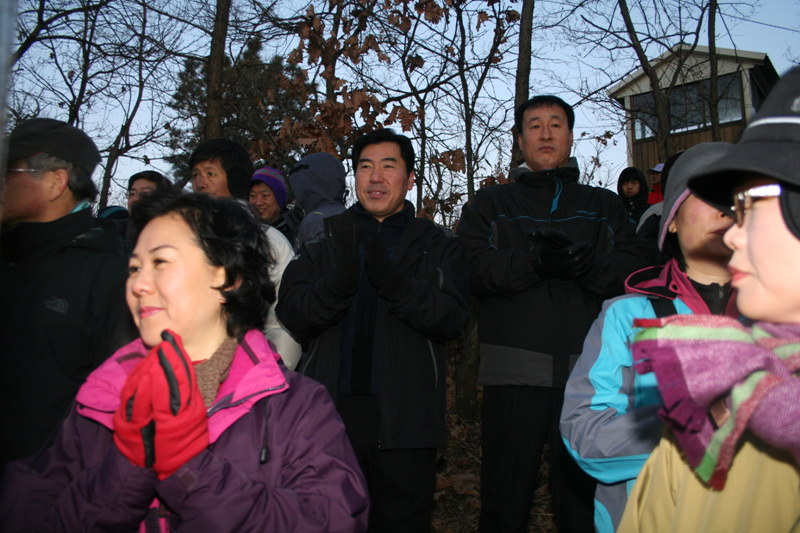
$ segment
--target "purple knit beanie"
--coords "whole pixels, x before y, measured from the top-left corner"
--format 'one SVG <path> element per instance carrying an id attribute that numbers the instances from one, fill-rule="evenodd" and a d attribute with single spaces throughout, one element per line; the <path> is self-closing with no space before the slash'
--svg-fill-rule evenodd
<path id="1" fill-rule="evenodd" d="M 279 170 L 266 166 L 257 170 L 252 177 L 251 182 L 251 187 L 254 181 L 261 181 L 271 188 L 274 194 L 278 204 L 282 209 L 285 205 L 288 197 L 288 195 L 283 174 Z"/>

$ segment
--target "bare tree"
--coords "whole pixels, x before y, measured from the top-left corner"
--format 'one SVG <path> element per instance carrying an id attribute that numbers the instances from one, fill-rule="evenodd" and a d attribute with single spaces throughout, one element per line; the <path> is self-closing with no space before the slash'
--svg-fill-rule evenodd
<path id="1" fill-rule="evenodd" d="M 231 5 L 231 0 L 216 0 L 216 7 L 213 30 L 211 34 L 211 44 L 208 62 L 208 70 L 207 75 L 208 85 L 206 93 L 207 99 L 205 129 L 205 138 L 211 138 L 219 137 L 221 133 L 222 105 L 223 94 L 222 90 L 223 84 L 222 78 L 225 61 L 225 54 Z"/>
<path id="2" fill-rule="evenodd" d="M 716 0 L 693 0 L 677 2 L 666 2 L 662 0 L 617 0 L 612 8 L 607 2 L 592 0 L 583 3 L 578 11 L 580 15 L 567 22 L 564 29 L 570 41 L 578 46 L 578 54 L 601 60 L 600 68 L 594 70 L 603 74 L 606 81 L 592 87 L 582 87 L 582 97 L 601 103 L 606 89 L 637 69 L 641 69 L 650 85 L 652 100 L 648 100 L 647 108 L 636 108 L 638 115 L 647 114 L 653 118 L 647 124 L 653 128 L 658 147 L 659 159 L 665 160 L 673 151 L 670 133 L 675 127 L 675 122 L 684 119 L 678 115 L 688 110 L 672 109 L 672 104 L 691 74 L 692 63 L 688 61 L 697 46 L 702 42 L 708 42 L 711 49 L 715 48 L 715 21 L 717 16 L 724 16 L 723 10 L 741 16 L 753 11 L 753 2 L 735 0 L 721 4 Z M 711 96 L 705 96 L 705 105 L 716 111 L 721 91 L 714 95 L 716 80 L 712 81 Z M 662 58 L 663 64 L 656 64 L 655 58 Z"/>
<path id="3" fill-rule="evenodd" d="M 528 100 L 529 94 L 532 54 L 533 17 L 535 4 L 535 0 L 523 0 L 520 22 L 519 39 L 519 48 L 515 81 L 514 110 Z M 516 124 L 512 130 L 512 148 L 511 167 L 517 166 L 522 163 L 522 156 L 518 144 Z"/>
<path id="4" fill-rule="evenodd" d="M 148 158 L 144 149 L 166 136 L 166 123 L 162 121 L 164 79 L 169 79 L 170 55 L 164 51 L 178 44 L 179 29 L 173 21 L 150 9 L 151 3 L 140 0 L 127 2 L 113 1 L 91 4 L 93 9 L 81 8 L 81 2 L 59 7 L 71 15 L 64 17 L 48 12 L 45 3 L 32 1 L 20 13 L 18 23 L 20 36 L 37 35 L 36 40 L 24 36 L 12 74 L 12 88 L 9 108 L 13 121 L 41 115 L 62 119 L 87 131 L 96 141 L 104 158 L 99 207 L 105 206 L 110 196 L 112 179 L 118 163 L 122 157 Z M 43 24 L 42 20 L 57 21 L 50 25 Z"/>

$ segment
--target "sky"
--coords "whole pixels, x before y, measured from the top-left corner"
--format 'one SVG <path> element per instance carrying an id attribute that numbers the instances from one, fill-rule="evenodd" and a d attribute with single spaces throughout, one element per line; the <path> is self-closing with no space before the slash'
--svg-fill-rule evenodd
<path id="1" fill-rule="evenodd" d="M 736 47 L 741 50 L 767 53 L 779 75 L 791 68 L 790 56 L 800 57 L 800 0 L 765 0 L 757 10 L 756 14 L 748 20 L 738 20 L 733 30 Z M 576 142 L 574 154 L 587 159 L 594 151 L 591 141 L 579 141 L 581 132 L 600 134 L 608 125 L 611 130 L 613 125 L 598 123 L 596 117 L 577 109 L 575 136 Z M 603 151 L 604 171 L 610 176 L 616 176 L 621 169 L 627 166 L 626 142 L 623 135 L 618 135 L 613 140 L 617 144 Z M 163 161 L 154 160 L 149 167 L 140 162 L 124 159 L 118 167 L 115 178 L 118 183 L 127 183 L 127 177 L 141 170 L 155 169 L 171 177 L 171 166 Z M 733 48 L 732 43 L 726 38 L 720 38 L 717 43 L 718 47 Z M 123 191 L 116 191 L 111 197 L 124 206 Z M 412 189 L 406 198 L 415 202 L 417 189 Z M 610 179 L 607 186 L 615 190 L 616 186 L 615 179 Z"/>

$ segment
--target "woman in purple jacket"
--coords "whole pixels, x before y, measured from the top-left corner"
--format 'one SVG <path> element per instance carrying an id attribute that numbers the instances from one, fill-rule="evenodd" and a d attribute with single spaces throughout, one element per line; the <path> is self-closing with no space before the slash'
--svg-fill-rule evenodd
<path id="1" fill-rule="evenodd" d="M 140 201 L 132 223 L 136 243 L 131 256 L 126 296 L 142 338 L 121 349 L 87 378 L 52 447 L 38 457 L 8 465 L 0 487 L 0 528 L 4 531 L 290 531 L 365 531 L 368 507 L 367 487 L 337 412 L 323 386 L 285 369 L 259 330 L 276 295 L 268 274 L 271 259 L 268 243 L 254 216 L 236 201 L 213 199 L 206 196 L 163 193 Z"/>

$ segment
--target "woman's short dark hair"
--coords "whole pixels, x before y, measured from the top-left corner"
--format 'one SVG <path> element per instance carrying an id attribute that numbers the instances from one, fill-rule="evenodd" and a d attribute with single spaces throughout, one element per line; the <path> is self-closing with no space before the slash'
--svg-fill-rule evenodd
<path id="1" fill-rule="evenodd" d="M 275 287 L 269 274 L 275 262 L 264 229 L 246 203 L 232 198 L 215 198 L 202 194 L 185 194 L 172 190 L 166 190 L 147 195 L 137 204 L 131 220 L 131 231 L 129 235 L 129 249 L 133 249 L 135 243 L 144 227 L 155 218 L 172 214 L 178 215 L 188 225 L 211 265 L 224 267 L 226 276 L 224 285 L 218 288 L 225 300 L 223 304 L 227 322 L 227 334 L 240 340 L 249 329 L 263 329 L 270 306 L 276 300 Z"/>
<path id="2" fill-rule="evenodd" d="M 674 233 L 667 232 L 662 247 L 661 255 L 663 262 L 667 262 L 670 259 L 675 258 L 677 261 L 681 271 L 685 272 L 687 267 L 685 259 L 680 246 L 678 235 Z"/>

